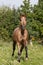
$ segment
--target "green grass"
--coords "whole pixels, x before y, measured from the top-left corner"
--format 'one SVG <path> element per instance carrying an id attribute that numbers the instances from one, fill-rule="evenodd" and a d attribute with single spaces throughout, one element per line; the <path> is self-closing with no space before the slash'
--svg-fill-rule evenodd
<path id="1" fill-rule="evenodd" d="M 18 51 L 16 46 L 16 48 L 14 57 L 10 56 L 12 55 L 12 42 L 4 42 L 0 41 L 0 65 L 43 65 L 43 46 L 39 44 L 38 45 L 36 41 L 35 43 L 34 41 L 33 46 L 32 48 L 31 45 L 28 45 L 28 51 L 29 59 L 27 60 L 25 60 L 25 51 L 24 49 L 21 56 L 21 60 L 20 64 L 17 60 L 17 55 Z"/>

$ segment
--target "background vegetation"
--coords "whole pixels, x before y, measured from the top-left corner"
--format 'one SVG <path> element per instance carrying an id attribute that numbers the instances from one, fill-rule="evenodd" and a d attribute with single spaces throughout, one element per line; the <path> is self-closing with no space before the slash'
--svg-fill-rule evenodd
<path id="1" fill-rule="evenodd" d="M 16 10 L 13 6 L 13 9 L 9 9 L 11 8 L 5 6 L 1 7 L 0 8 L 0 39 L 7 40 L 7 41 L 11 40 L 12 36 L 12 33 L 13 31 L 19 24 L 20 19 L 19 18 L 21 13 L 22 13 L 26 14 L 27 20 L 27 24 L 26 28 L 28 29 L 29 34 L 37 38 L 38 38 L 42 39 L 43 35 L 43 0 L 39 0 L 38 4 L 36 5 L 33 6 L 35 7 L 30 6 L 30 1 L 29 0 L 25 0 L 23 1 L 24 5 L 21 5 L 21 7 L 17 9 Z"/>

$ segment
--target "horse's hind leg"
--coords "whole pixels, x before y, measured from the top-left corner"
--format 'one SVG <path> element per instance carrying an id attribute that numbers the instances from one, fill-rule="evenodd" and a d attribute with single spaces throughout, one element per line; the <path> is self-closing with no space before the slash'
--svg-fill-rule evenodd
<path id="1" fill-rule="evenodd" d="M 14 56 L 15 47 L 16 45 L 16 41 L 13 41 L 13 49 L 12 56 Z"/>

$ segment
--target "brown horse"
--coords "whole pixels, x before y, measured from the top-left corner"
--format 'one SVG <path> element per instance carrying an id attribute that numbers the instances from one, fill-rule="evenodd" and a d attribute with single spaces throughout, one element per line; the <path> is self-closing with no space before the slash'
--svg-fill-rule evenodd
<path id="1" fill-rule="evenodd" d="M 12 57 L 14 55 L 15 47 L 17 43 L 18 49 L 18 60 L 20 63 L 20 58 L 23 48 L 25 48 L 26 54 L 26 58 L 28 58 L 27 46 L 28 42 L 28 33 L 26 29 L 25 30 L 26 23 L 26 19 L 25 15 L 21 15 L 20 19 L 21 21 L 20 22 L 20 26 L 15 29 L 13 33 L 13 50 Z"/>

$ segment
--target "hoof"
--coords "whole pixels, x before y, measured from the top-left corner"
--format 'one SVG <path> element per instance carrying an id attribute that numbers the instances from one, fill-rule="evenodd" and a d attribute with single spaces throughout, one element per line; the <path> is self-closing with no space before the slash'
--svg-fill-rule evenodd
<path id="1" fill-rule="evenodd" d="M 28 60 L 28 58 L 25 59 Z"/>
<path id="2" fill-rule="evenodd" d="M 19 62 L 20 62 L 20 60 L 16 60 Z"/>

